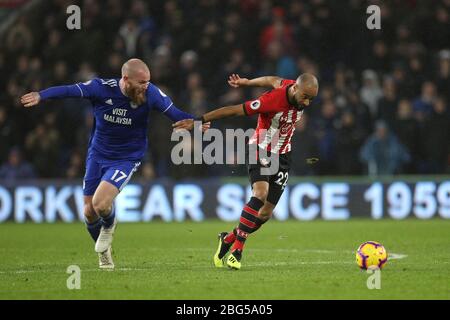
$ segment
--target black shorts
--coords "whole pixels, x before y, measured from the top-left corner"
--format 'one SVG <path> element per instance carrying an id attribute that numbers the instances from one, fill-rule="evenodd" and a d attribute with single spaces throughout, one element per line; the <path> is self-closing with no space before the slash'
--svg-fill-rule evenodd
<path id="1" fill-rule="evenodd" d="M 274 205 L 277 204 L 284 190 L 288 180 L 291 161 L 291 152 L 279 155 L 279 163 L 278 170 L 272 174 L 268 175 L 262 174 L 261 169 L 266 168 L 271 164 L 266 161 L 261 160 L 259 156 L 255 164 L 251 164 L 247 163 L 248 174 L 250 182 L 253 188 L 253 183 L 260 181 L 267 181 L 269 184 L 269 189 L 267 199 L 267 201 Z M 247 150 L 247 155 L 246 159 L 249 159 Z"/>

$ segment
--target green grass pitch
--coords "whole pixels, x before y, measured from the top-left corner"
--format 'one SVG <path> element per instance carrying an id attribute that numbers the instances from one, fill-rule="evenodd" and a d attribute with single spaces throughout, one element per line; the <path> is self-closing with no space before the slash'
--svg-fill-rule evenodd
<path id="1" fill-rule="evenodd" d="M 217 245 L 217 232 L 231 229 L 234 224 L 217 221 L 172 223 L 157 222 L 137 224 L 118 224 L 113 247 L 116 270 L 112 272 L 98 270 L 98 260 L 94 250 L 94 244 L 81 223 L 69 224 L 0 224 L 0 299 L 286 299 L 450 299 L 450 220 L 378 220 L 356 220 L 342 222 L 314 221 L 310 222 L 290 221 L 281 222 L 270 221 L 248 239 L 244 253 L 242 269 L 238 271 L 213 268 L 212 257 Z M 371 240 L 380 241 L 391 255 L 385 267 L 381 272 L 381 289 L 368 289 L 366 283 L 371 275 L 359 269 L 355 262 L 355 250 L 361 242 Z M 78 265 L 81 270 L 81 290 L 69 290 L 66 283 L 70 275 L 66 272 L 69 265 Z"/>

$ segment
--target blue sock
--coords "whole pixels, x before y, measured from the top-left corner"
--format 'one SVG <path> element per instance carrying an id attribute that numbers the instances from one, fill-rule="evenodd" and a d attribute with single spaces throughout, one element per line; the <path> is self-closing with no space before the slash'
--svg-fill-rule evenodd
<path id="1" fill-rule="evenodd" d="M 113 204 L 111 211 L 108 216 L 104 217 L 101 218 L 102 222 L 102 224 L 105 228 L 109 228 L 113 225 L 115 216 L 115 209 Z"/>
<path id="2" fill-rule="evenodd" d="M 85 220 L 86 226 L 88 231 L 95 242 L 96 242 L 99 236 L 102 224 L 102 220 L 99 218 L 98 220 L 92 223 L 89 223 L 89 222 Z"/>

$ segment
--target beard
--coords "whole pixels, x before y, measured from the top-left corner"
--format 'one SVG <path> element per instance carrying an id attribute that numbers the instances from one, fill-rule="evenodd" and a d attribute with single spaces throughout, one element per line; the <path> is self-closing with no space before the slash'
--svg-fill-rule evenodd
<path id="1" fill-rule="evenodd" d="M 295 106 L 298 111 L 303 111 L 305 108 L 305 106 L 301 104 L 298 104 Z"/>
<path id="2" fill-rule="evenodd" d="M 146 90 L 140 90 L 136 88 L 129 87 L 126 91 L 126 95 L 132 100 L 132 102 L 138 105 L 139 105 L 143 104 L 146 100 L 146 98 L 145 94 Z"/>

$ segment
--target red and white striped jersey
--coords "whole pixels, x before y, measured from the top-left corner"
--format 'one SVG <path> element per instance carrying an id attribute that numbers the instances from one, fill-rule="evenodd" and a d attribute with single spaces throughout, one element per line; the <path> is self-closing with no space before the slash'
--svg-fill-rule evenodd
<path id="1" fill-rule="evenodd" d="M 250 140 L 248 144 L 258 143 L 259 147 L 273 153 L 283 154 L 291 151 L 291 139 L 295 130 L 295 125 L 301 118 L 303 111 L 299 111 L 296 107 L 290 104 L 288 100 L 288 88 L 296 82 L 293 80 L 283 80 L 280 88 L 274 89 L 265 93 L 255 100 L 251 100 L 244 103 L 244 110 L 247 115 L 259 114 L 256 132 Z"/>

